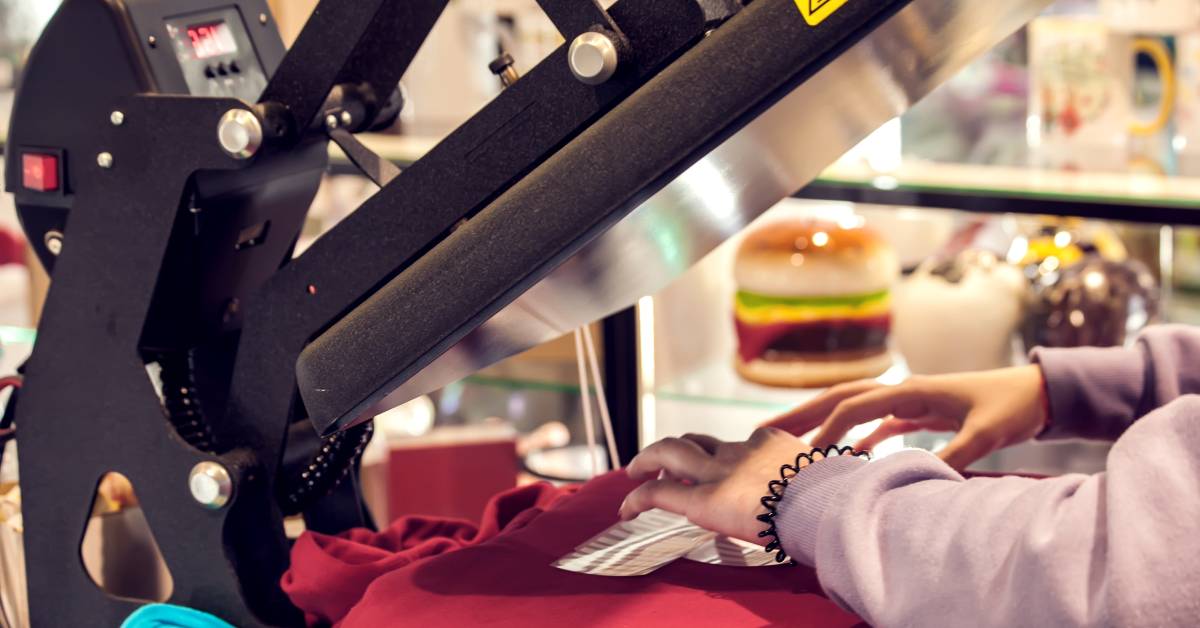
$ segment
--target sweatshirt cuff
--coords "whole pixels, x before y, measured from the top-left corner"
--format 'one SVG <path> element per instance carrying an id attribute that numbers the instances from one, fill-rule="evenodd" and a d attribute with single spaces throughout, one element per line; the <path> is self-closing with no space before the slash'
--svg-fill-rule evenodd
<path id="1" fill-rule="evenodd" d="M 856 456 L 842 455 L 823 459 L 802 468 L 789 483 L 777 508 L 775 524 L 780 542 L 786 553 L 798 562 L 812 567 L 815 563 L 815 555 L 819 525 L 827 508 L 841 496 L 854 471 L 868 464 L 867 460 Z"/>
<path id="2" fill-rule="evenodd" d="M 1055 349 L 1039 347 L 1031 351 L 1030 359 L 1042 369 L 1049 406 L 1048 426 L 1037 438 L 1046 440 L 1077 437 L 1099 439 L 1114 439 L 1127 428 L 1139 404 L 1143 391 L 1143 359 L 1139 351 L 1122 348 L 1085 348 Z"/>

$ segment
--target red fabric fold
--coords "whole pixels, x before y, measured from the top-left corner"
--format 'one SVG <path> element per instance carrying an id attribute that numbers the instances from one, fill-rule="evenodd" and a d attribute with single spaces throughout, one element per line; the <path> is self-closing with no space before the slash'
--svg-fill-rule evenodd
<path id="1" fill-rule="evenodd" d="M 618 506 L 635 484 L 621 471 L 592 480 L 577 491 L 540 485 L 516 489 L 493 498 L 478 529 L 467 523 L 409 517 L 378 533 L 355 531 L 336 537 L 305 533 L 292 549 L 292 568 L 282 581 L 293 602 L 308 614 L 310 622 L 329 622 L 341 626 L 735 626 L 853 626 L 860 622 L 824 597 L 813 571 L 803 567 L 734 568 L 677 561 L 645 577 L 607 577 L 572 573 L 553 568 L 553 562 L 587 539 L 616 522 Z"/>
<path id="2" fill-rule="evenodd" d="M 416 516 L 399 518 L 387 528 L 378 532 L 360 528 L 335 536 L 306 531 L 291 548 L 292 564 L 281 580 L 283 590 L 305 614 L 310 623 L 334 623 L 345 616 L 377 578 L 418 561 L 492 539 L 502 531 L 520 528 L 560 497 L 574 492 L 575 487 L 560 489 L 545 483 L 521 487 L 499 494 L 489 501 L 479 525 L 463 520 Z"/>

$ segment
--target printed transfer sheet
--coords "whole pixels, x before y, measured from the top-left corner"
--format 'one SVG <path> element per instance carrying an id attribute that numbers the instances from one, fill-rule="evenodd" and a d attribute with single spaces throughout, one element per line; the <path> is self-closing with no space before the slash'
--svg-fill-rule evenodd
<path id="1" fill-rule="evenodd" d="M 686 518 L 657 508 L 643 513 L 634 520 L 618 523 L 590 539 L 553 564 L 560 569 L 588 574 L 614 576 L 635 576 L 646 575 L 675 560 L 682 558 L 710 564 L 743 567 L 776 565 L 773 554 L 768 554 L 759 546 L 720 535 L 689 523 Z"/>

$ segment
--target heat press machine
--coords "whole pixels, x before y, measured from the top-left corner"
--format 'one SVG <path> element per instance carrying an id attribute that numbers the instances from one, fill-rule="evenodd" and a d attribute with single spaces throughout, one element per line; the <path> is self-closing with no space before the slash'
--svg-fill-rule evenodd
<path id="1" fill-rule="evenodd" d="M 283 518 L 301 513 L 310 529 L 333 531 L 370 523 L 351 479 L 374 414 L 624 307 L 656 291 L 775 203 L 800 189 L 840 155 L 1037 14 L 1050 0 L 619 0 L 606 8 L 595 0 L 537 0 L 565 42 L 523 76 L 499 67 L 507 86 L 495 99 L 404 171 L 365 148 L 354 134 L 389 125 L 403 105 L 396 86 L 448 0 L 322 0 L 292 47 L 286 50 L 264 0 L 65 0 L 33 51 L 18 91 L 6 151 L 6 188 L 15 195 L 22 225 L 53 281 L 16 409 L 31 614 L 35 626 L 118 625 L 139 603 L 107 596 L 84 573 L 78 550 L 99 477 L 112 470 L 131 478 L 175 583 L 170 601 L 208 611 L 241 626 L 298 624 L 303 620 L 277 586 L 289 558 Z M 293 248 L 326 164 L 331 140 L 381 189 L 300 255 Z M 638 417 L 617 416 L 626 430 Z"/>

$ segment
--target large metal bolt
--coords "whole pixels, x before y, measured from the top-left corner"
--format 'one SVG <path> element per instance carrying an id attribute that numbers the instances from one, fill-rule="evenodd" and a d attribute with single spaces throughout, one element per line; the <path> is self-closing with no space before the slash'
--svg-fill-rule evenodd
<path id="1" fill-rule="evenodd" d="M 577 79 L 586 84 L 597 85 L 604 83 L 616 72 L 619 60 L 616 44 L 609 36 L 600 32 L 590 31 L 581 34 L 573 40 L 568 51 L 568 59 L 570 70 Z"/>
<path id="2" fill-rule="evenodd" d="M 221 117 L 218 127 L 218 140 L 223 150 L 231 156 L 240 159 L 247 159 L 253 156 L 261 148 L 263 141 L 263 128 L 257 117 L 250 111 L 243 109 L 231 109 Z"/>
<path id="3" fill-rule="evenodd" d="M 102 152 L 97 155 L 97 165 L 104 169 L 109 169 L 113 167 L 114 161 L 113 155 L 108 152 Z"/>
<path id="4" fill-rule="evenodd" d="M 190 492 L 195 501 L 204 506 L 211 509 L 218 509 L 224 507 L 229 501 L 232 495 L 233 487 L 231 476 L 224 466 L 216 462 L 204 461 L 195 465 L 189 473 L 188 484 Z"/>

